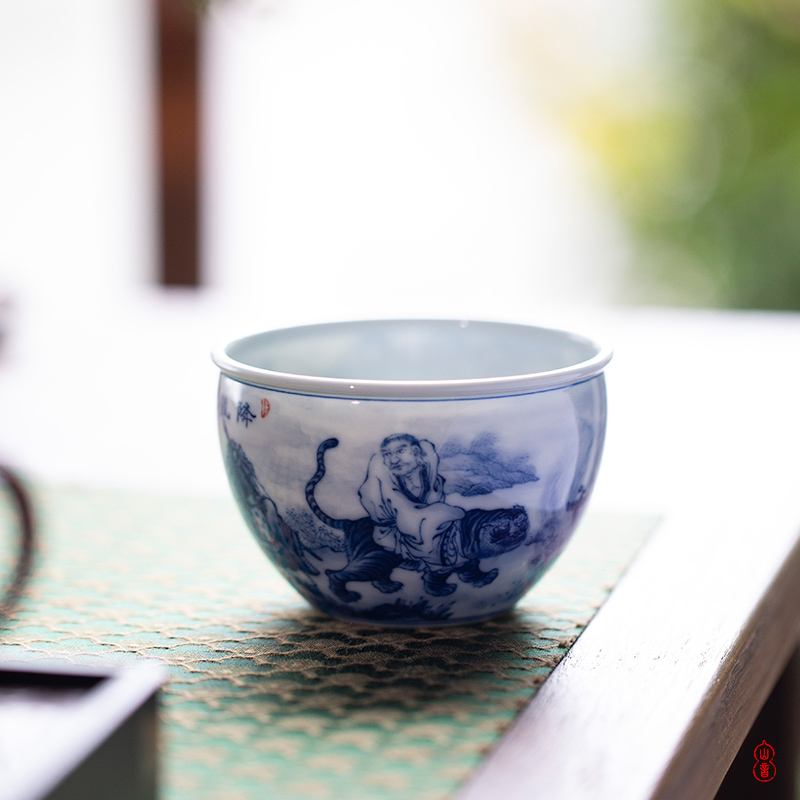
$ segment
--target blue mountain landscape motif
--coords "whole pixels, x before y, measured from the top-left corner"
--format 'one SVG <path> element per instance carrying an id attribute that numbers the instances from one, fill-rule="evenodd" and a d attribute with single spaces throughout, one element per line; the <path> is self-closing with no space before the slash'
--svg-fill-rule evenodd
<path id="1" fill-rule="evenodd" d="M 300 572 L 309 575 L 320 575 L 319 571 L 306 557 L 307 552 L 313 556 L 313 552 L 304 547 L 297 532 L 282 519 L 275 504 L 267 494 L 257 478 L 253 464 L 248 458 L 240 444 L 228 437 L 226 459 L 235 498 L 245 512 L 244 516 L 257 540 L 268 555 L 281 567 L 290 572 Z"/>
<path id="2" fill-rule="evenodd" d="M 447 492 L 467 497 L 490 494 L 495 490 L 509 488 L 516 485 L 540 480 L 534 468 L 529 462 L 528 456 L 507 457 L 498 450 L 496 434 L 484 432 L 467 444 L 459 440 L 448 440 L 441 448 L 439 452 L 441 470 L 446 479 Z"/>

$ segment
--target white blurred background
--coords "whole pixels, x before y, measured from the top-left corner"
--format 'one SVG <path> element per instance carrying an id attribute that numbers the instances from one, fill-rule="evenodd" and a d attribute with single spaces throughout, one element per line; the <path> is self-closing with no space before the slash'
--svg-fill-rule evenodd
<path id="1" fill-rule="evenodd" d="M 665 488 L 686 465 L 686 441 L 678 441 L 657 421 L 684 414 L 686 440 L 711 437 L 725 453 L 731 424 L 691 392 L 677 408 L 654 364 L 691 385 L 708 377 L 708 351 L 695 342 L 713 346 L 719 375 L 734 376 L 736 353 L 769 351 L 777 364 L 785 357 L 764 320 L 763 341 L 731 320 L 622 306 L 632 240 L 602 178 L 558 110 L 565 99 L 638 77 L 658 38 L 655 2 L 552 0 L 216 0 L 203 22 L 203 233 L 201 289 L 162 288 L 157 283 L 153 7 L 142 0 L 0 0 L 0 327 L 0 455 L 36 482 L 227 495 L 214 427 L 216 371 L 209 358 L 210 347 L 231 333 L 344 318 L 437 316 L 505 319 L 599 332 L 617 346 L 609 374 L 611 427 L 596 501 L 607 506 L 664 510 Z M 696 490 L 714 479 L 697 464 Z M 708 319 L 719 325 L 709 339 Z"/>
<path id="2" fill-rule="evenodd" d="M 609 9 L 574 0 L 566 5 L 439 1 L 220 0 L 207 13 L 202 29 L 205 193 L 202 277 L 208 286 L 244 298 L 258 297 L 265 314 L 527 316 L 553 303 L 607 303 L 615 298 L 627 239 L 599 184 L 553 115 L 525 99 L 509 40 L 523 10 L 538 9 L 536 21 L 526 23 L 540 38 L 542 91 L 554 91 L 570 69 L 556 51 L 593 45 L 595 69 L 618 58 L 625 31 L 631 47 L 641 29 L 629 22 L 617 26 Z M 21 298 L 46 294 L 62 300 L 148 288 L 155 281 L 152 5 L 142 0 L 0 0 L 0 269 L 3 289 Z M 625 0 L 618 0 L 617 22 L 625 20 Z"/>

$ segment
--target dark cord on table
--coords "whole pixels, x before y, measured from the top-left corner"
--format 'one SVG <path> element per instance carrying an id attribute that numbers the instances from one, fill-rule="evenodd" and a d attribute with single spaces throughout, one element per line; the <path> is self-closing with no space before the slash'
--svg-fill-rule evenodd
<path id="1" fill-rule="evenodd" d="M 33 559 L 35 539 L 35 526 L 32 506 L 28 493 L 19 478 L 9 469 L 0 464 L 0 481 L 6 485 L 12 494 L 16 506 L 19 525 L 20 537 L 19 553 L 10 584 L 0 599 L 0 622 L 9 617 L 21 595 L 30 572 Z"/>

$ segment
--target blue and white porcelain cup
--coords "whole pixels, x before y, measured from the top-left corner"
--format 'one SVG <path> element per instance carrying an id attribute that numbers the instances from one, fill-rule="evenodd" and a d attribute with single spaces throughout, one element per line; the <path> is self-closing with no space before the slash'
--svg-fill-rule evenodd
<path id="1" fill-rule="evenodd" d="M 586 506 L 599 467 L 606 426 L 606 395 L 603 371 L 612 353 L 589 339 L 564 331 L 505 323 L 432 320 L 372 321 L 312 325 L 264 332 L 233 341 L 213 353 L 219 369 L 219 429 L 227 476 L 245 521 L 267 555 L 296 590 L 315 607 L 337 618 L 387 626 L 425 626 L 472 623 L 507 613 L 551 565 L 570 538 Z"/>

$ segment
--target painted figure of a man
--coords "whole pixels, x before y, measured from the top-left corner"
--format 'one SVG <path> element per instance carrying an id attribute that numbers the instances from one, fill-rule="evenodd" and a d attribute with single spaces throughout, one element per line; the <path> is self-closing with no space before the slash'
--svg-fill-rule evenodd
<path id="1" fill-rule="evenodd" d="M 361 503 L 375 524 L 373 536 L 376 543 L 403 556 L 409 567 L 440 562 L 441 538 L 454 521 L 464 516 L 464 510 L 446 503 L 443 478 L 438 471 L 439 462 L 434 445 L 430 441 L 402 433 L 386 437 L 370 460 L 366 478 L 359 491 Z"/>

